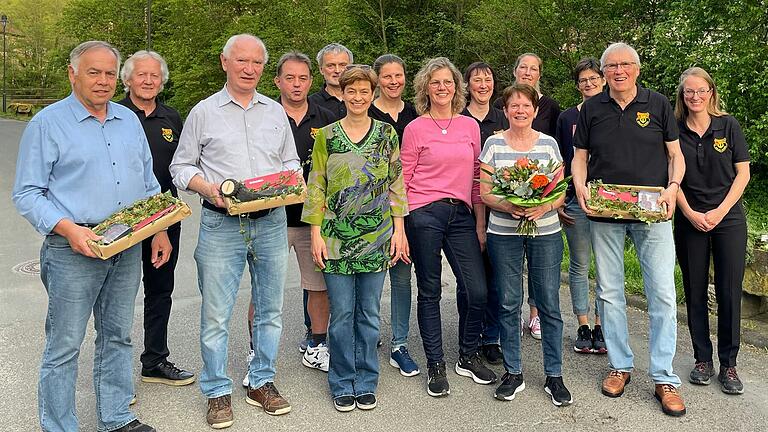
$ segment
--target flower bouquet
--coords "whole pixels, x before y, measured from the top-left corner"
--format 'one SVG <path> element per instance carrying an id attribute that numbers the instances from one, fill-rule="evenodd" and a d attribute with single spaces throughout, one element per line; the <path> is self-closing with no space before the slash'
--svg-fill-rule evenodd
<path id="1" fill-rule="evenodd" d="M 155 234 L 190 215 L 191 211 L 186 203 L 172 196 L 169 191 L 136 201 L 131 205 L 116 212 L 91 230 L 96 234 L 102 236 L 101 240 L 97 242 L 88 240 L 88 244 L 92 251 L 101 259 L 107 259 Z"/>
<path id="2" fill-rule="evenodd" d="M 501 202 L 505 200 L 520 207 L 529 208 L 534 207 L 557 200 L 565 193 L 571 177 L 564 178 L 563 163 L 552 160 L 546 163 L 524 157 L 517 160 L 514 165 L 497 168 L 493 171 L 483 170 L 492 177 L 488 183 L 492 185 L 491 194 L 499 197 Z M 518 225 L 517 232 L 523 235 L 537 235 L 538 229 L 536 221 L 523 218 Z"/>
<path id="3" fill-rule="evenodd" d="M 232 179 L 226 179 L 221 183 L 220 187 L 229 215 L 235 215 L 304 202 L 306 197 L 306 188 L 301 170 L 288 170 L 273 174 L 239 181 Z"/>

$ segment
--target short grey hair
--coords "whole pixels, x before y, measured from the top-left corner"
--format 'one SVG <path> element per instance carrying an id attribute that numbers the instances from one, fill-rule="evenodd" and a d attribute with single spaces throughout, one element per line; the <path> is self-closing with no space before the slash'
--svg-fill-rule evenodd
<path id="1" fill-rule="evenodd" d="M 601 69 L 604 69 L 606 65 L 606 60 L 609 55 L 615 52 L 620 51 L 625 51 L 630 53 L 633 57 L 636 64 L 639 69 L 641 65 L 640 58 L 636 50 L 631 46 L 625 43 L 621 42 L 617 42 L 609 45 L 605 50 L 601 56 L 600 61 Z"/>
<path id="2" fill-rule="evenodd" d="M 305 54 L 298 51 L 289 51 L 282 55 L 278 61 L 276 67 L 277 76 L 281 75 L 283 65 L 288 61 L 293 61 L 305 64 L 308 68 L 311 77 L 312 72 L 311 65 L 311 61 L 309 57 Z"/>
<path id="3" fill-rule="evenodd" d="M 264 65 L 268 62 L 269 55 L 266 47 L 263 41 L 258 37 L 248 33 L 243 33 L 232 36 L 228 39 L 224 46 L 222 50 L 222 54 L 225 58 L 229 58 L 231 51 L 232 47 L 235 43 L 241 39 L 251 39 L 255 41 L 260 46 L 263 51 L 264 55 Z"/>
<path id="4" fill-rule="evenodd" d="M 69 58 L 69 62 L 75 73 L 77 73 L 81 56 L 86 52 L 92 49 L 96 49 L 101 48 L 109 50 L 115 56 L 117 63 L 117 68 L 119 73 L 121 58 L 119 51 L 110 44 L 104 41 L 93 40 L 84 42 L 75 47 L 70 53 Z"/>
<path id="5" fill-rule="evenodd" d="M 128 57 L 125 62 L 120 74 L 121 80 L 123 81 L 125 92 L 129 92 L 129 87 L 127 82 L 132 74 L 137 60 L 148 59 L 148 58 L 156 60 L 160 64 L 161 74 L 161 84 L 159 92 L 163 90 L 164 85 L 168 80 L 169 76 L 169 72 L 167 64 L 163 57 L 155 51 L 140 50 Z"/>
<path id="6" fill-rule="evenodd" d="M 345 46 L 338 43 L 330 43 L 324 47 L 317 53 L 316 60 L 320 68 L 324 67 L 323 66 L 323 62 L 325 54 L 339 54 L 343 53 L 348 55 L 349 63 L 354 63 L 352 52 L 347 48 Z"/>

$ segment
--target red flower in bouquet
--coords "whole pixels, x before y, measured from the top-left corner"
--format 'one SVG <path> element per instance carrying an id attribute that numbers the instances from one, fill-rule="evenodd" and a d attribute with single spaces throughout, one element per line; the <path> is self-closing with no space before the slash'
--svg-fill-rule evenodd
<path id="1" fill-rule="evenodd" d="M 529 162 L 528 158 L 524 157 L 521 158 L 520 158 L 515 162 L 515 166 L 521 168 L 526 168 L 529 166 Z"/>
<path id="2" fill-rule="evenodd" d="M 551 182 L 550 181 L 550 180 L 546 175 L 542 174 L 536 174 L 532 176 L 530 183 L 532 188 L 535 189 L 540 189 L 544 187 Z"/>

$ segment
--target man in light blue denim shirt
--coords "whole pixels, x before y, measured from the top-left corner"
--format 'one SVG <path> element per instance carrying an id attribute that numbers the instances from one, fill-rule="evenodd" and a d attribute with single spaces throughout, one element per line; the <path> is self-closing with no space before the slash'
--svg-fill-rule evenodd
<path id="1" fill-rule="evenodd" d="M 255 91 L 268 57 L 264 43 L 253 35 L 242 34 L 231 37 L 225 45 L 219 60 L 228 78 L 223 89 L 197 104 L 190 113 L 182 131 L 178 147 L 170 167 L 174 183 L 181 190 L 196 192 L 203 198 L 198 244 L 195 252 L 200 290 L 202 295 L 200 340 L 203 366 L 199 379 L 201 390 L 208 400 L 207 423 L 217 429 L 232 426 L 234 419 L 231 402 L 232 382 L 227 373 L 229 323 L 246 262 L 251 276 L 251 297 L 255 311 L 252 335 L 254 354 L 249 366 L 249 384 L 246 401 L 272 415 L 287 414 L 292 406 L 280 394 L 274 384 L 275 366 L 282 325 L 283 290 L 288 254 L 286 215 L 283 207 L 237 216 L 227 216 L 219 187 L 222 181 L 228 178 L 243 180 L 287 170 L 299 170 L 300 166 L 292 132 L 285 111 L 278 103 Z"/>
<path id="2" fill-rule="evenodd" d="M 90 229 L 116 211 L 140 199 L 159 193 L 160 187 L 153 173 L 151 154 L 141 125 L 131 110 L 109 101 L 114 94 L 120 62 L 120 53 L 107 42 L 89 41 L 79 45 L 70 53 L 69 78 L 73 89 L 70 96 L 44 109 L 33 118 L 22 135 L 12 196 L 16 208 L 45 238 L 40 252 L 41 278 L 49 297 L 45 328 L 46 344 L 41 365 L 38 392 L 39 415 L 42 430 L 47 432 L 74 431 L 79 429 L 75 408 L 75 392 L 79 352 L 92 311 L 96 333 L 93 376 L 99 431 L 150 432 L 156 429 L 140 423 L 128 407 L 133 397 L 131 333 L 135 301 L 141 274 L 140 260 L 141 246 L 134 246 L 106 260 L 98 259 L 87 245 L 86 241 L 100 239 Z M 172 249 L 166 233 L 162 231 L 153 238 L 153 264 L 158 267 L 166 263 Z"/>

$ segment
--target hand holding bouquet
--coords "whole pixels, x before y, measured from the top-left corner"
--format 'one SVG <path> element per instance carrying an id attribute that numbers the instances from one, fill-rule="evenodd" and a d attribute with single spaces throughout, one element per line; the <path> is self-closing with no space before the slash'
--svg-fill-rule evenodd
<path id="1" fill-rule="evenodd" d="M 514 165 L 497 168 L 493 171 L 483 170 L 492 178 L 488 183 L 492 185 L 491 194 L 499 197 L 499 201 L 506 201 L 514 205 L 525 208 L 531 208 L 555 201 L 564 194 L 571 177 L 563 178 L 563 164 L 554 160 L 544 163 L 523 157 L 517 160 Z M 517 228 L 517 232 L 524 235 L 536 235 L 538 231 L 536 220 L 523 217 Z"/>

